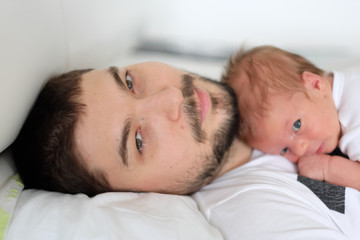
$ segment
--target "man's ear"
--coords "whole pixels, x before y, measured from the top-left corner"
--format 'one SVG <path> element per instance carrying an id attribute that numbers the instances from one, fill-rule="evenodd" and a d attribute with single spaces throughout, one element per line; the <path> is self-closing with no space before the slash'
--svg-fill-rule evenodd
<path id="1" fill-rule="evenodd" d="M 325 88 L 325 80 L 319 75 L 311 72 L 305 71 L 304 71 L 301 76 L 305 87 L 308 90 L 318 90 L 323 91 Z"/>

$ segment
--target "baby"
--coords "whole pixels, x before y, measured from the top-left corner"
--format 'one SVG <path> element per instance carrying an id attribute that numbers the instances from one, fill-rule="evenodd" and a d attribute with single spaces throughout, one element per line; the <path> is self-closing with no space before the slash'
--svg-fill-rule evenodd
<path id="1" fill-rule="evenodd" d="M 260 46 L 247 51 L 241 50 L 231 57 L 222 80 L 226 82 L 233 87 L 238 98 L 241 126 L 239 133 L 239 137 L 251 146 L 266 153 L 282 155 L 298 165 L 300 175 L 338 185 L 351 187 L 360 190 L 360 107 L 357 95 L 360 91 L 360 69 L 344 72 L 336 72 L 327 73 L 303 57 L 272 46 Z M 340 156 L 327 155 L 334 151 L 337 147 L 351 159 Z"/>

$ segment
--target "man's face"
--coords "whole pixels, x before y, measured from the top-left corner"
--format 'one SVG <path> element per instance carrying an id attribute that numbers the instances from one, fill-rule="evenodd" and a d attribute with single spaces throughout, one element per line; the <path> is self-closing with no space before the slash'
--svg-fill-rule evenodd
<path id="1" fill-rule="evenodd" d="M 206 80 L 199 77 L 161 63 L 150 62 L 133 65 L 123 68 L 112 67 L 104 70 L 94 70 L 83 75 L 81 84 L 83 92 L 80 101 L 85 105 L 85 111 L 80 119 L 75 131 L 76 144 L 80 153 L 88 166 L 92 170 L 102 170 L 108 177 L 108 181 L 112 187 L 119 190 L 164 192 L 185 194 L 196 190 L 214 178 L 223 164 L 221 160 L 232 140 L 236 131 L 236 107 L 234 97 L 219 83 Z"/>

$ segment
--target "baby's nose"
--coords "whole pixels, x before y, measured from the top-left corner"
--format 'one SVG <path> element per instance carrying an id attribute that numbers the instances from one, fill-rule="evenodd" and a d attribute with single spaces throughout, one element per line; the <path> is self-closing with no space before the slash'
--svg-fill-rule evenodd
<path id="1" fill-rule="evenodd" d="M 292 150 L 297 157 L 300 157 L 304 155 L 305 154 L 306 154 L 308 146 L 308 142 L 305 140 L 301 139 L 297 139 L 294 144 Z"/>

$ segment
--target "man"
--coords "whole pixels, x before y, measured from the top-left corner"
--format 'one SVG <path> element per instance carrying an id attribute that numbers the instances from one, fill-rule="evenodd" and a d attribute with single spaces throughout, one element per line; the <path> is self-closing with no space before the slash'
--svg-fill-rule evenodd
<path id="1" fill-rule="evenodd" d="M 17 165 L 26 185 L 28 181 L 32 186 L 70 192 L 85 192 L 90 195 L 109 190 L 153 191 L 171 193 L 190 193 L 213 181 L 193 195 L 209 222 L 220 230 L 226 239 L 355 239 L 359 234 L 360 194 L 352 189 L 328 185 L 297 176 L 295 166 L 284 158 L 277 156 L 262 155 L 237 140 L 231 143 L 236 132 L 237 117 L 235 99 L 231 90 L 222 85 L 160 63 L 142 63 L 123 68 L 110 67 L 104 70 L 77 71 L 70 74 L 62 75 L 48 86 L 40 95 L 41 108 L 31 114 L 14 147 L 25 149 L 21 154 L 17 153 Z M 44 139 L 43 133 L 37 133 L 35 129 L 49 128 L 53 124 L 59 126 L 46 137 L 41 150 L 33 150 L 35 139 Z M 47 153 L 31 160 L 24 157 L 42 150 Z M 27 167 L 42 169 L 27 176 Z M 61 137 L 63 132 L 68 133 L 64 141 Z M 43 115 L 53 115 L 42 120 Z M 45 177 L 38 177 L 39 172 Z M 68 82 L 78 82 L 74 85 Z"/>

